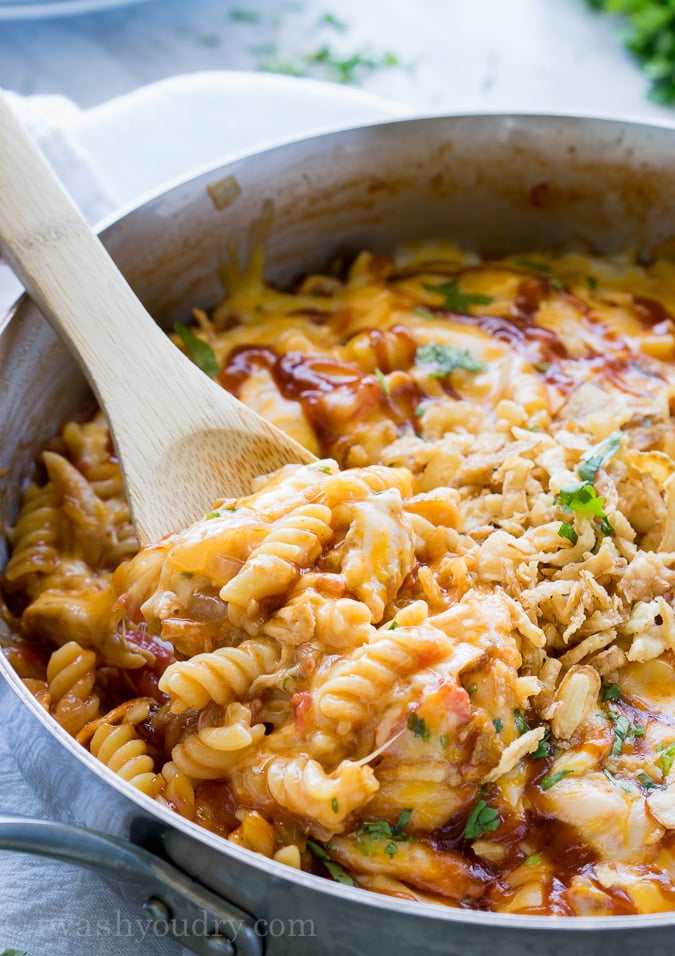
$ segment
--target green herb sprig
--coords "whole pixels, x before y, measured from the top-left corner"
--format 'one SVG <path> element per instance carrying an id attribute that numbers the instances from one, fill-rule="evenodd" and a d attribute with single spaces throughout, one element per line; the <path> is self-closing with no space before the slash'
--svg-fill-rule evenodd
<path id="1" fill-rule="evenodd" d="M 649 98 L 658 103 L 669 105 L 675 104 L 675 8 L 669 0 L 585 0 L 592 10 L 623 18 L 624 25 L 623 42 L 636 59 L 649 80 Z"/>
<path id="2" fill-rule="evenodd" d="M 465 293 L 460 290 L 458 278 L 439 284 L 424 284 L 424 288 L 441 296 L 442 301 L 439 307 L 458 314 L 470 315 L 472 305 L 490 305 L 493 300 L 491 296 L 477 293 Z"/>
<path id="3" fill-rule="evenodd" d="M 464 832 L 464 839 L 471 840 L 478 838 L 485 832 L 490 832 L 494 831 L 499 827 L 501 820 L 498 810 L 488 806 L 484 799 L 480 799 L 467 819 Z"/>
<path id="4" fill-rule="evenodd" d="M 215 378 L 219 374 L 220 368 L 216 357 L 211 347 L 190 328 L 177 321 L 174 327 L 192 361 L 211 378 Z"/>
<path id="5" fill-rule="evenodd" d="M 583 517 L 599 519 L 599 529 L 603 535 L 614 535 L 614 530 L 603 508 L 605 499 L 597 494 L 596 489 L 590 481 L 583 481 L 577 484 L 561 488 L 560 493 L 555 499 L 555 503 L 561 506 L 564 510 L 569 512 L 573 511 Z"/>
<path id="6" fill-rule="evenodd" d="M 453 346 L 436 343 L 432 343 L 418 347 L 415 362 L 420 365 L 429 365 L 435 367 L 429 373 L 432 378 L 444 378 L 459 369 L 475 374 L 487 370 L 487 366 L 478 360 L 467 350 L 460 350 Z"/>
<path id="7" fill-rule="evenodd" d="M 307 840 L 307 847 L 314 856 L 321 861 L 332 878 L 334 880 L 345 885 L 354 886 L 354 880 L 344 868 L 333 860 L 327 850 L 319 844 L 311 840 Z"/>

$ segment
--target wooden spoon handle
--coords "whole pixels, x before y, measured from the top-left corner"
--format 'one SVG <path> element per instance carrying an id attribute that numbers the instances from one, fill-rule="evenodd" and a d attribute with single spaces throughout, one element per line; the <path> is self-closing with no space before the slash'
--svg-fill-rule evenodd
<path id="1" fill-rule="evenodd" d="M 216 498 L 248 493 L 253 478 L 291 462 L 315 460 L 311 454 L 214 383 L 171 344 L 140 303 L 55 176 L 41 153 L 28 137 L 0 93 L 0 246 L 30 295 L 79 360 L 105 412 L 121 462 L 128 498 L 140 540 L 152 541 L 202 515 Z"/>

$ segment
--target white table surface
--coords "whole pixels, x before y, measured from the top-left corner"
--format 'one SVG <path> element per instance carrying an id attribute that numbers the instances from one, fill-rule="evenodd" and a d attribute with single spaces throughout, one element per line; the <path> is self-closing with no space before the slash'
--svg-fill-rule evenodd
<path id="1" fill-rule="evenodd" d="M 616 26 L 588 13 L 582 0 L 366 0 L 276 0 L 148 0 L 138 5 L 69 18 L 0 21 L 0 86 L 24 94 L 61 94 L 85 109 L 175 75 L 212 71 L 257 69 L 270 54 L 253 50 L 273 43 L 281 57 L 293 60 L 327 43 L 344 57 L 362 48 L 394 52 L 406 67 L 375 71 L 363 81 L 363 88 L 401 103 L 406 110 L 423 113 L 504 110 L 579 112 L 673 121 L 675 114 L 646 100 L 646 82 L 618 42 Z M 203 95 L 187 99 L 198 106 L 189 119 L 206 154 L 186 152 L 184 85 L 174 87 L 151 125 L 136 111 L 133 124 L 125 101 L 75 119 L 77 149 L 96 158 L 96 194 L 89 210 L 91 217 L 182 171 L 193 160 L 210 159 L 224 145 L 213 132 L 220 109 L 238 134 L 238 145 L 318 128 L 367 119 L 377 105 L 289 83 L 269 97 L 263 88 L 221 77 L 194 77 L 194 84 L 208 83 Z M 131 922 L 131 934 L 124 919 L 135 919 L 103 883 L 72 868 L 0 852 L 0 954 L 7 945 L 27 950 L 31 956 L 132 956 L 178 956 L 178 945 L 144 936 L 144 925 Z M 39 807 L 18 773 L 11 751 L 30 742 L 8 741 L 7 720 L 0 729 L 0 809 L 39 813 Z M 125 173 L 105 145 L 120 144 L 139 158 Z M 318 23 L 328 10 L 349 24 L 344 33 Z M 67 180 L 70 153 L 56 148 L 61 173 Z M 243 22 L 231 16 L 237 9 L 256 13 L 258 22 Z M 113 926 L 113 932 L 96 932 L 96 925 Z M 174 165 L 159 160 L 170 152 Z M 172 125 L 171 110 L 182 118 Z"/>

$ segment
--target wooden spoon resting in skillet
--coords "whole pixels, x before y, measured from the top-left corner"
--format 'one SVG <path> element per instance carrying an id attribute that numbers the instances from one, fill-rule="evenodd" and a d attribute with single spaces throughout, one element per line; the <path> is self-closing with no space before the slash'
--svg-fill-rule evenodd
<path id="1" fill-rule="evenodd" d="M 118 454 L 135 527 L 141 544 L 152 542 L 202 517 L 216 499 L 249 494 L 251 479 L 291 462 L 309 462 L 315 458 L 305 449 L 238 401 L 190 362 L 152 320 L 60 184 L 42 154 L 25 133 L 0 93 L 0 247 L 30 296 L 79 361 L 105 413 Z"/>

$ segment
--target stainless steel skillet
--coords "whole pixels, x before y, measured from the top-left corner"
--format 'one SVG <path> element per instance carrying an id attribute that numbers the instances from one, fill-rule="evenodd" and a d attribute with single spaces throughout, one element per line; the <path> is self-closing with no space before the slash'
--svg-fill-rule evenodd
<path id="1" fill-rule="evenodd" d="M 445 236 L 490 255 L 571 243 L 605 252 L 635 247 L 646 255 L 675 235 L 675 130 L 595 119 L 530 116 L 469 116 L 406 121 L 336 133 L 284 146 L 212 170 L 160 195 L 104 230 L 105 243 L 151 312 L 166 326 L 188 314 L 192 305 L 210 306 L 223 295 L 217 272 L 237 248 L 242 259 L 264 232 L 268 277 L 280 284 L 324 263 L 333 253 L 368 248 L 383 252 L 401 241 Z M 640 917 L 560 919 L 475 913 L 409 903 L 352 889 L 287 869 L 210 835 L 132 790 L 74 743 L 27 694 L 4 659 L 0 658 L 2 708 L 17 740 L 29 742 L 16 752 L 23 771 L 42 799 L 50 818 L 106 832 L 131 844 L 110 846 L 78 836 L 80 856 L 129 876 L 138 903 L 150 896 L 161 920 L 165 903 L 177 919 L 193 919 L 180 908 L 192 892 L 191 910 L 211 912 L 210 930 L 220 919 L 223 939 L 208 938 L 199 926 L 190 943 L 196 952 L 254 954 L 329 954 L 488 953 L 587 954 L 671 951 L 675 914 Z M 0 326 L 0 466 L 8 469 L 0 489 L 0 518 L 10 524 L 16 512 L 20 488 L 44 442 L 89 399 L 87 388 L 70 357 L 32 307 L 22 300 Z M 74 835 L 0 819 L 0 847 L 74 855 Z M 145 848 L 176 868 L 172 873 L 145 857 L 135 864 L 133 845 Z M 293 937 L 262 931 L 274 921 L 295 921 Z M 201 895 L 174 871 L 194 877 L 213 895 Z"/>

